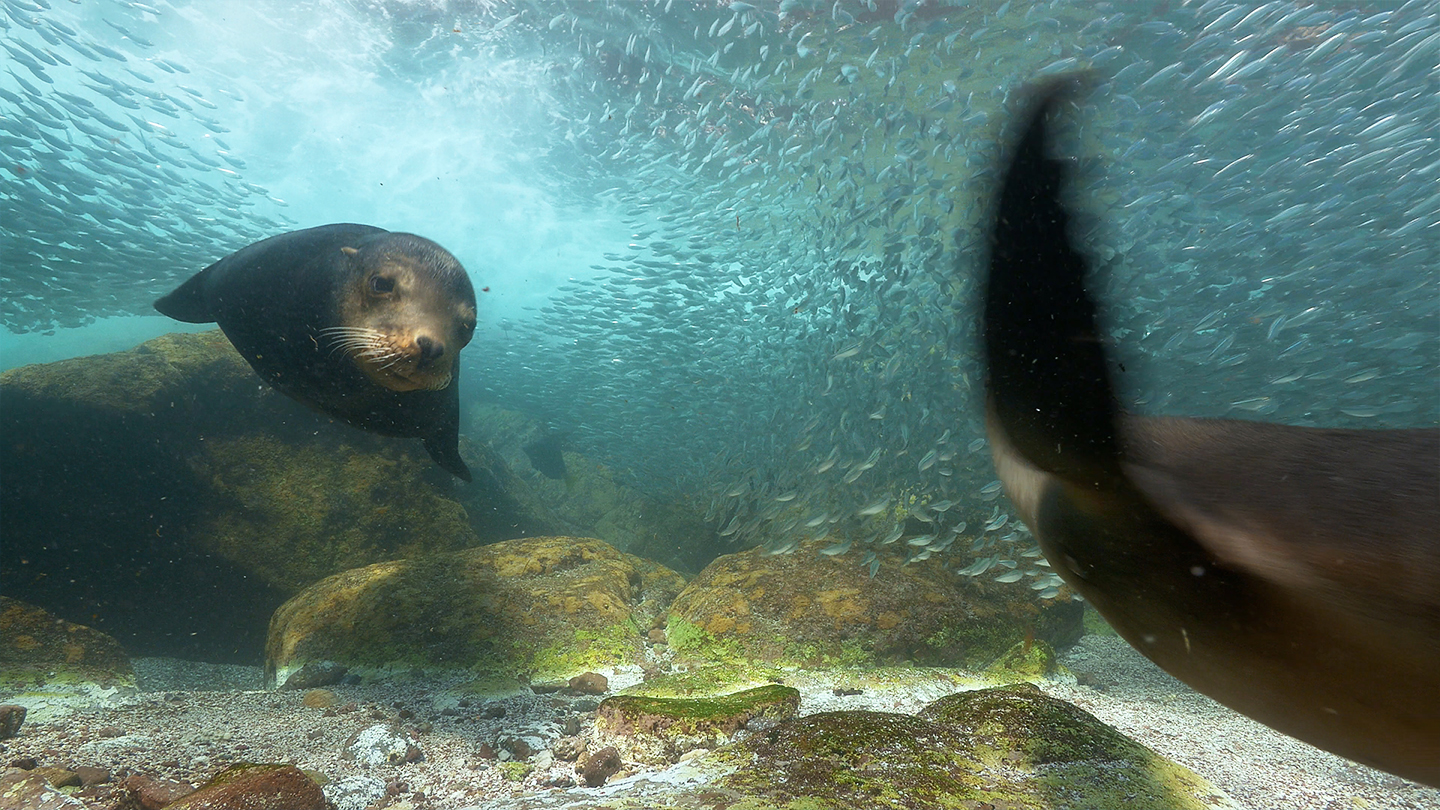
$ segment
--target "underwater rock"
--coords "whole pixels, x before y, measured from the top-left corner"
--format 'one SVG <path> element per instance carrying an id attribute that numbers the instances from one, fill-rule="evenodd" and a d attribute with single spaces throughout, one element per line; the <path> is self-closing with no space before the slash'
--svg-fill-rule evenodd
<path id="1" fill-rule="evenodd" d="M 334 806 L 336 810 L 364 810 L 373 804 L 378 803 L 386 797 L 386 783 L 374 777 L 366 776 L 354 776 L 324 786 L 323 791 L 326 797 Z"/>
<path id="2" fill-rule="evenodd" d="M 795 716 L 800 702 L 800 692 L 794 688 L 778 685 L 768 685 L 728 695 L 694 699 L 673 699 L 628 695 L 613 696 L 602 701 L 597 712 L 595 733 L 599 746 L 614 747 L 625 760 L 651 765 L 672 764 L 689 751 L 716 748 L 731 741 L 737 732 L 762 726 L 767 728 Z"/>
<path id="3" fill-rule="evenodd" d="M 1083 633 L 1083 603 L 1057 599 L 1039 600 L 1030 588 L 958 576 L 937 559 L 905 564 L 904 552 L 879 550 L 880 565 L 873 577 L 858 562 L 858 554 L 822 555 L 817 552 L 827 541 L 806 542 L 790 555 L 768 555 L 758 548 L 718 558 L 696 577 L 675 600 L 666 623 L 669 643 L 679 661 L 734 663 L 744 661 L 815 667 L 910 662 L 926 665 L 984 667 L 1030 633 L 1056 647 L 1070 645 Z"/>
<path id="4" fill-rule="evenodd" d="M 126 652 L 112 637 L 91 628 L 63 620 L 37 607 L 6 596 L 0 596 L 0 698 L 24 707 L 34 719 L 42 719 L 71 706 L 91 704 L 135 689 L 135 676 Z"/>
<path id="5" fill-rule="evenodd" d="M 566 679 L 589 670 L 645 661 L 644 629 L 653 625 L 685 583 L 682 577 L 658 564 L 619 552 L 601 540 L 567 537 L 523 538 L 414 560 L 381 563 L 334 575 L 301 592 L 277 610 L 271 622 L 266 664 L 270 683 L 282 682 L 306 663 L 323 660 L 342 662 L 355 674 L 372 677 L 420 669 L 462 672 L 516 682 Z"/>
<path id="6" fill-rule="evenodd" d="M 591 672 L 586 672 L 568 679 L 567 690 L 569 694 L 586 695 L 599 695 L 609 691 L 608 679 L 602 674 Z"/>
<path id="7" fill-rule="evenodd" d="M 166 810 L 233 810 L 238 807 L 250 810 L 326 810 L 328 804 L 320 786 L 297 767 L 287 764 L 261 764 L 237 763 L 226 768 L 193 792 L 166 806 Z"/>
<path id="8" fill-rule="evenodd" d="M 347 667 L 332 661 L 311 661 L 289 675 L 280 688 L 286 690 L 309 689 L 337 684 L 343 679 L 348 672 Z"/>
<path id="9" fill-rule="evenodd" d="M 1052 677 L 1061 670 L 1055 651 L 1049 644 L 1042 640 L 1031 640 L 1027 639 L 1014 645 L 985 669 L 984 674 L 988 679 L 999 682 L 1036 681 Z"/>
<path id="10" fill-rule="evenodd" d="M 8 739 L 17 735 L 24 721 L 27 711 L 24 706 L 9 704 L 0 705 L 0 740 Z"/>
<path id="11" fill-rule="evenodd" d="M 253 372 L 220 332 L 163 335 L 129 351 L 17 368 L 0 375 L 0 509 L 5 513 L 5 541 L 0 557 L 4 593 L 71 615 L 88 616 L 138 654 L 253 663 L 259 657 L 267 618 L 284 599 L 325 576 L 362 565 L 532 534 L 553 533 L 557 525 L 500 458 L 476 441 L 461 445 L 476 481 L 460 486 L 435 467 L 418 445 L 368 434 L 326 418 L 257 383 Z M 123 581 L 161 598 L 118 598 L 116 584 Z"/>
<path id="12" fill-rule="evenodd" d="M 28 810 L 85 810 L 86 804 L 58 790 L 48 782 L 44 775 L 33 770 L 27 771 L 12 767 L 0 772 L 0 807 Z"/>
<path id="13" fill-rule="evenodd" d="M 1124 807 L 1139 810 L 1239 810 L 1239 805 L 1200 776 L 1120 734 L 1080 708 L 1048 696 L 1029 683 L 951 694 L 928 704 L 917 716 L 879 711 L 833 711 L 789 719 L 699 757 L 688 757 L 668 769 L 627 779 L 623 785 L 611 785 L 602 797 L 583 791 L 506 799 L 506 810 L 603 810 L 642 806 L 654 810 L 710 810 L 717 807 L 743 807 L 751 810 L 880 810 L 884 808 L 1014 808 L 1018 810 L 1080 810 Z"/>
<path id="14" fill-rule="evenodd" d="M 952 695 L 930 704 L 918 717 L 869 711 L 830 712 L 797 719 L 737 744 L 727 754 L 745 764 L 713 786 L 785 807 L 785 797 L 806 795 L 819 807 L 889 807 L 888 797 L 917 806 L 949 806 L 968 801 L 1008 807 L 1058 808 L 1116 807 L 1176 810 L 1235 806 L 1203 778 L 1119 734 L 1079 708 L 1047 696 L 1031 684 L 1021 684 Z"/>
<path id="15" fill-rule="evenodd" d="M 618 482 L 609 467 L 563 447 L 563 442 L 545 428 L 540 420 L 486 403 L 468 405 L 462 420 L 468 431 L 481 438 L 528 485 L 524 491 L 538 501 L 527 506 L 555 517 L 571 535 L 599 537 L 622 551 L 654 559 L 677 571 L 696 573 L 726 547 L 696 511 L 684 504 L 653 499 Z"/>
<path id="16" fill-rule="evenodd" d="M 400 730 L 382 723 L 369 726 L 351 736 L 342 749 L 342 756 L 365 767 L 374 767 L 382 765 L 395 765 L 423 760 L 423 754 L 415 740 Z"/>
<path id="17" fill-rule="evenodd" d="M 583 756 L 577 763 L 576 771 L 585 785 L 591 787 L 603 785 L 608 778 L 619 771 L 622 763 L 619 752 L 613 747 L 607 747 L 590 754 Z"/>

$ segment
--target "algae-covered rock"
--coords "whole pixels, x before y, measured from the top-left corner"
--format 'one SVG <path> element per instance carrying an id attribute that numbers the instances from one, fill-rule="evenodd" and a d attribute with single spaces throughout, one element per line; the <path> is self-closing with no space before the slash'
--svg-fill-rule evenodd
<path id="1" fill-rule="evenodd" d="M 71 707 L 93 704 L 135 689 L 135 676 L 126 653 L 115 639 L 94 629 L 60 619 L 42 609 L 8 597 L 0 596 L 0 701 L 18 704 L 34 720 L 44 720 Z"/>
<path id="2" fill-rule="evenodd" d="M 893 808 L 1006 808 L 1010 810 L 1086 810 L 1120 808 L 1139 810 L 1238 810 L 1234 801 L 1201 777 L 1119 734 L 1079 708 L 1047 696 L 1028 683 L 948 695 L 931 703 L 917 716 L 879 711 L 830 711 L 787 720 L 698 758 L 690 758 L 661 772 L 629 778 L 623 785 L 610 784 L 602 797 L 580 791 L 505 799 L 505 810 L 641 810 L 879 810 Z"/>
<path id="3" fill-rule="evenodd" d="M 264 385 L 219 331 L 158 337 L 129 351 L 15 368 L 0 374 L 0 511 L 5 517 L 4 543 L 0 547 L 0 590 L 114 634 L 136 654 L 249 662 L 259 658 L 266 621 L 276 607 L 299 589 L 333 573 L 380 561 L 463 548 L 528 534 L 554 533 L 556 522 L 525 503 L 528 489 L 484 443 L 463 441 L 461 447 L 476 481 L 462 485 L 430 460 L 418 440 L 378 436 L 315 413 Z"/>
<path id="4" fill-rule="evenodd" d="M 985 669 L 984 676 L 991 680 L 1000 682 L 1033 681 L 1049 678 L 1060 672 L 1061 668 L 1054 650 L 1050 645 L 1042 640 L 1027 639 L 1014 645 Z"/>
<path id="5" fill-rule="evenodd" d="M 817 553 L 824 541 L 803 544 L 791 555 L 769 555 L 757 548 L 719 558 L 693 579 L 674 602 L 667 620 L 668 642 L 679 660 L 707 662 L 759 661 L 813 667 L 875 664 L 907 661 L 926 665 L 984 667 L 1029 633 L 1056 646 L 1070 644 L 1082 634 L 1082 604 L 1063 600 L 1038 600 L 1031 589 L 960 576 L 935 559 L 906 565 L 903 553 L 880 549 L 879 566 L 873 577 L 851 554 L 828 556 Z"/>
<path id="6" fill-rule="evenodd" d="M 803 717 L 737 744 L 728 754 L 745 764 L 715 785 L 750 799 L 754 807 L 795 807 L 795 797 L 805 796 L 810 808 L 888 807 L 897 805 L 937 807 L 1081 808 L 1114 807 L 1186 810 L 1227 806 L 1228 800 L 1204 779 L 1124 737 L 1079 708 L 1045 695 L 1031 684 L 1022 684 L 951 695 L 929 706 L 916 717 L 878 712 L 834 712 Z"/>
<path id="7" fill-rule="evenodd" d="M 313 585 L 284 604 L 271 619 L 266 670 L 272 681 L 284 682 L 290 673 L 313 661 L 334 661 L 364 675 L 416 668 L 471 672 L 480 675 L 537 680 L 563 679 L 597 668 L 644 661 L 644 634 L 683 586 L 683 578 L 662 566 L 618 551 L 600 540 L 568 537 L 525 538 L 413 560 L 387 562 L 343 572 Z"/>
<path id="8" fill-rule="evenodd" d="M 329 806 L 320 785 L 294 765 L 237 763 L 226 768 L 196 790 L 166 806 L 167 810 L 235 810 L 240 807 L 249 810 L 324 810 Z"/>
<path id="9" fill-rule="evenodd" d="M 86 804 L 54 788 L 41 773 L 10 767 L 0 771 L 0 808 L 14 808 L 18 810 L 85 810 Z"/>
<path id="10" fill-rule="evenodd" d="M 599 747 L 614 746 L 625 760 L 651 765 L 671 763 L 692 750 L 715 748 L 728 742 L 741 730 L 772 726 L 795 715 L 800 701 L 800 692 L 792 687 L 771 684 L 732 694 L 706 698 L 658 698 L 633 695 L 614 696 L 603 700 L 597 711 L 595 732 Z"/>

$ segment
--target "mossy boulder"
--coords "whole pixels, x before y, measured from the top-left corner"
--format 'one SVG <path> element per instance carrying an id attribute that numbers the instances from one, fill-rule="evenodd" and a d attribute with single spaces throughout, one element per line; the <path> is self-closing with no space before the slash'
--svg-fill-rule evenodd
<path id="1" fill-rule="evenodd" d="M 793 554 L 771 555 L 758 548 L 718 558 L 693 579 L 672 605 L 667 621 L 668 642 L 680 661 L 708 663 L 761 662 L 808 667 L 869 665 L 908 662 L 926 665 L 984 667 L 1029 634 L 1054 646 L 1071 645 L 1082 633 L 1083 606 L 1078 601 L 1037 599 L 1029 588 L 961 576 L 945 568 L 939 558 L 907 564 L 903 553 L 881 548 L 875 576 L 858 564 L 858 551 L 831 557 L 817 553 L 826 541 L 804 543 Z"/>
<path id="2" fill-rule="evenodd" d="M 116 640 L 94 629 L 60 619 L 38 607 L 0 595 L 0 702 L 17 704 L 26 708 L 30 720 L 44 720 L 71 707 L 92 704 L 135 689 L 135 676 L 126 652 Z"/>
<path id="3" fill-rule="evenodd" d="M 199 788 L 166 806 L 167 810 L 232 810 L 239 807 L 248 810 L 326 810 L 330 805 L 318 784 L 294 765 L 237 763 L 224 769 Z"/>
<path id="4" fill-rule="evenodd" d="M 1203 778 L 1120 734 L 1081 709 L 1048 696 L 1029 683 L 951 694 L 930 703 L 917 716 L 879 711 L 831 711 L 791 719 L 658 773 L 638 776 L 600 796 L 580 791 L 512 799 L 508 810 L 639 810 L 881 810 L 885 808 L 1007 808 L 1011 810 L 1086 810 L 1124 807 L 1139 810 L 1238 810 L 1238 805 Z"/>
<path id="5" fill-rule="evenodd" d="M 595 732 L 597 743 L 594 747 L 614 746 L 625 760 L 650 765 L 673 763 L 684 754 L 697 749 L 712 749 L 729 742 L 741 730 L 772 726 L 795 716 L 800 702 L 800 692 L 792 687 L 772 684 L 731 694 L 705 698 L 660 698 L 631 695 L 612 696 L 602 701 L 597 711 Z"/>
<path id="6" fill-rule="evenodd" d="M 725 753 L 743 766 L 711 787 L 732 790 L 756 808 L 848 808 L 905 806 L 947 807 L 1072 808 L 1118 807 L 1187 810 L 1233 806 L 1223 794 L 1199 776 L 1119 734 L 1076 706 L 1048 697 L 1031 684 L 1021 684 L 950 695 L 930 705 L 917 716 L 864 711 L 832 712 L 797 719 L 739 743 Z"/>
<path id="7" fill-rule="evenodd" d="M 385 437 L 355 429 L 306 408 L 265 386 L 219 331 L 161 336 L 128 351 L 16 368 L 0 374 L 0 510 L 5 516 L 5 542 L 0 548 L 0 590 L 115 635 L 136 654 L 248 662 L 259 661 L 267 618 L 284 599 L 325 576 L 369 563 L 468 547 L 518 536 L 554 533 L 555 523 L 538 503 L 526 505 L 528 489 L 485 444 L 462 440 L 461 448 L 476 477 L 471 485 L 459 483 L 430 460 L 418 440 Z"/>
<path id="8" fill-rule="evenodd" d="M 466 428 L 485 441 L 526 485 L 525 492 L 535 500 L 529 507 L 552 516 L 570 533 L 601 538 L 620 550 L 654 559 L 676 570 L 694 573 L 719 554 L 723 543 L 691 504 L 652 498 L 622 484 L 606 465 L 565 447 L 563 436 L 550 438 L 561 443 L 566 475 L 562 478 L 552 479 L 533 467 L 524 446 L 548 435 L 545 425 L 528 415 L 479 402 L 465 408 Z"/>
<path id="9" fill-rule="evenodd" d="M 304 590 L 279 608 L 271 621 L 267 652 L 267 673 L 274 683 L 284 683 L 289 674 L 314 661 L 336 661 L 358 674 L 375 676 L 412 669 L 462 671 L 487 679 L 560 680 L 586 671 L 645 661 L 644 635 L 684 585 L 683 577 L 658 564 L 620 552 L 598 539 L 565 537 L 519 539 L 466 550 L 367 566 L 334 575 Z"/>

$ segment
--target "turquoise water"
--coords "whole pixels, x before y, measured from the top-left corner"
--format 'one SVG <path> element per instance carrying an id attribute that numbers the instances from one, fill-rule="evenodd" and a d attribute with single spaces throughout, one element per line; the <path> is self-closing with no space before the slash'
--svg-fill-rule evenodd
<path id="1" fill-rule="evenodd" d="M 766 2 L 762 3 L 90 2 L 4 0 L 5 71 L 0 74 L 0 275 L 5 365 L 108 350 L 178 326 L 149 317 L 151 301 L 212 261 L 256 239 L 295 228 L 348 220 L 425 234 L 456 254 L 482 290 L 479 333 L 464 355 L 463 398 L 498 403 L 543 418 L 572 448 L 605 462 L 642 490 L 693 497 L 727 538 L 784 549 L 808 537 L 864 544 L 894 539 L 898 503 L 936 527 L 914 555 L 944 554 L 966 526 L 985 528 L 962 562 L 1021 558 L 1033 548 L 998 495 L 979 424 L 974 283 L 1012 90 L 1035 77 L 1089 69 L 1095 85 L 1074 114 L 1068 149 L 1081 168 L 1082 237 L 1110 275 L 1104 297 L 1135 410 L 1373 428 L 1437 423 L 1440 142 L 1435 133 L 1440 17 L 1432 3 Z"/>

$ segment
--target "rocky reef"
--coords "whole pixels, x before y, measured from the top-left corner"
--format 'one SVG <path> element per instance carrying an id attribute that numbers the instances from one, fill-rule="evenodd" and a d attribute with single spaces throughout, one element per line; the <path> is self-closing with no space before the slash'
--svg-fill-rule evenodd
<path id="1" fill-rule="evenodd" d="M 520 539 L 419 559 L 382 563 L 348 571 L 323 580 L 286 602 L 273 616 L 267 648 L 267 670 L 278 684 L 309 663 L 335 660 L 356 674 L 391 675 L 416 670 L 466 672 L 498 680 L 512 690 L 524 682 L 564 679 L 598 667 L 641 664 L 646 661 L 646 636 L 684 584 L 684 578 L 660 565 L 619 551 L 600 540 L 566 537 Z"/>
<path id="2" fill-rule="evenodd" d="M 4 592 L 97 626 L 140 654 L 254 662 L 259 656 L 269 615 L 285 599 L 324 576 L 371 563 L 460 549 L 519 536 L 557 534 L 562 524 L 483 442 L 462 441 L 461 450 L 476 476 L 473 485 L 460 485 L 430 461 L 418 441 L 381 437 L 351 428 L 306 409 L 264 385 L 219 331 L 161 336 L 129 351 L 17 368 L 0 375 L 0 507 L 6 540 L 0 551 L 0 585 Z"/>

